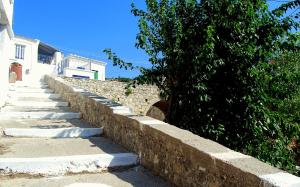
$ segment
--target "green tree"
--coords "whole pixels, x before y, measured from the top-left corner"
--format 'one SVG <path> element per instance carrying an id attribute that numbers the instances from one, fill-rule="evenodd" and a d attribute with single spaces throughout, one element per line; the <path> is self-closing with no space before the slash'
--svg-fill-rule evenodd
<path id="1" fill-rule="evenodd" d="M 292 28 L 297 29 L 299 25 L 289 16 L 283 17 L 286 9 L 281 7 L 288 7 L 292 5 L 282 5 L 278 11 L 269 12 L 266 0 L 225 0 L 221 1 L 215 0 L 146 0 L 147 10 L 141 10 L 132 5 L 132 13 L 139 18 L 139 27 L 140 31 L 137 36 L 136 47 L 145 50 L 153 67 L 148 69 L 136 67 L 131 63 L 125 62 L 119 58 L 109 49 L 104 50 L 115 65 L 126 68 L 140 68 L 142 75 L 135 79 L 136 83 L 155 83 L 169 102 L 169 107 L 167 119 L 169 123 L 189 130 L 200 135 L 220 142 L 225 145 L 237 150 L 250 153 L 257 138 L 263 139 L 270 129 L 275 120 L 266 106 L 268 97 L 264 85 L 260 81 L 262 72 L 265 73 L 270 66 L 267 62 L 283 50 L 297 50 L 296 42 L 297 36 L 291 32 Z M 275 133 L 278 134 L 282 129 L 278 128 Z M 295 5 L 300 5 L 297 0 Z"/>

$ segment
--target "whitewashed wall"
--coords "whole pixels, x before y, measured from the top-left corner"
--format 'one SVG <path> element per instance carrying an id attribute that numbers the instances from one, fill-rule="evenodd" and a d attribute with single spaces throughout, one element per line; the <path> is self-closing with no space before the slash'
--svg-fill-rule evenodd
<path id="1" fill-rule="evenodd" d="M 95 63 L 91 63 L 91 70 L 95 70 L 98 71 L 98 80 L 105 81 L 105 66 L 101 64 Z"/>
<path id="2" fill-rule="evenodd" d="M 8 32 L 8 30 L 5 26 L 1 25 L 0 26 L 0 107 L 4 105 L 7 97 L 8 88 L 9 78 L 9 59 L 11 46 L 10 39 Z"/>
<path id="3" fill-rule="evenodd" d="M 32 40 L 26 39 L 19 37 L 15 37 L 14 40 L 13 48 L 10 60 L 11 63 L 16 62 L 22 65 L 22 79 L 23 81 L 27 81 L 30 79 L 30 75 L 32 75 L 33 68 L 34 69 L 39 67 L 36 67 L 36 66 L 38 59 L 38 51 L 39 41 L 37 40 Z M 19 44 L 17 45 L 23 45 L 25 46 L 24 59 L 16 59 L 15 56 L 15 45 Z M 26 71 L 30 72 L 28 73 L 30 74 L 26 74 Z"/>
<path id="4" fill-rule="evenodd" d="M 1 17 L 3 17 L 4 18 L 6 23 L 8 25 L 8 29 L 9 31 L 7 32 L 12 32 L 12 28 L 11 25 L 12 27 L 13 17 L 13 1 L 11 0 L 0 0 L 0 10 L 2 13 Z"/>
<path id="5" fill-rule="evenodd" d="M 13 1 L 7 0 L 0 0 L 0 107 L 4 105 L 7 98 L 8 89 L 9 85 L 9 59 L 12 47 L 11 46 L 11 41 L 13 37 L 12 21 L 13 19 Z"/>
<path id="6" fill-rule="evenodd" d="M 82 67 L 86 69 L 87 70 L 91 69 L 90 68 L 90 63 L 88 62 L 82 61 L 78 59 L 70 58 L 67 59 L 68 67 L 68 68 L 75 69 L 77 69 L 77 67 Z"/>
<path id="7" fill-rule="evenodd" d="M 33 68 L 32 69 L 30 74 L 27 78 L 26 81 L 29 82 L 36 82 L 42 80 L 44 77 L 44 75 L 56 75 L 56 67 L 55 65 L 43 64 L 39 63 L 35 63 Z"/>
<path id="8" fill-rule="evenodd" d="M 83 70 L 77 69 L 65 68 L 64 71 L 64 76 L 68 77 L 72 77 L 74 75 L 86 76 L 90 78 L 88 79 L 93 79 L 94 77 L 94 72 L 90 71 Z"/>
<path id="9" fill-rule="evenodd" d="M 10 58 L 10 63 L 16 62 L 20 64 L 22 64 L 22 75 L 23 81 L 28 82 L 32 82 L 40 80 L 44 75 L 57 75 L 57 71 L 56 64 L 60 63 L 61 62 L 63 57 L 61 52 L 57 52 L 53 55 L 53 59 L 50 65 L 48 64 L 44 64 L 38 63 L 38 49 L 40 42 L 39 40 L 24 38 L 18 36 L 14 38 L 12 52 Z M 15 56 L 15 46 L 16 44 L 20 45 L 24 45 L 25 47 L 24 59 L 16 59 Z M 26 75 L 26 72 L 30 72 L 28 73 Z"/>
<path id="10" fill-rule="evenodd" d="M 105 73 L 106 64 L 103 62 L 83 57 L 70 54 L 72 55 L 67 56 L 61 63 L 57 65 L 58 72 L 61 74 L 63 73 L 65 77 L 72 77 L 72 75 L 88 76 L 90 79 L 94 79 L 94 71 L 98 71 L 98 80 L 100 80 L 104 81 L 105 79 Z M 84 70 L 78 69 L 78 67 L 80 67 L 84 68 Z"/>

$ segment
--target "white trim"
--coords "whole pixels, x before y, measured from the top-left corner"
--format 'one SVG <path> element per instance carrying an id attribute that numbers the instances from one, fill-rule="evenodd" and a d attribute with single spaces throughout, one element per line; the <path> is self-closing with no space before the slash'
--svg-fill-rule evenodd
<path id="1" fill-rule="evenodd" d="M 94 63 L 99 64 L 105 66 L 107 65 L 107 63 L 97 60 L 89 58 L 83 57 L 78 55 L 72 54 L 68 55 L 66 58 L 65 56 L 66 61 L 68 59 L 74 58 L 72 59 L 79 59 L 90 63 Z"/>
<path id="2" fill-rule="evenodd" d="M 36 137 L 40 138 L 44 137 L 49 138 L 79 138 L 77 137 L 84 138 L 96 136 L 100 136 L 103 132 L 103 128 L 88 128 L 70 127 L 72 128 L 67 128 L 47 129 L 27 128 L 7 128 L 3 129 L 3 134 L 7 136 L 18 137 L 28 137 L 32 138 Z"/>
<path id="3" fill-rule="evenodd" d="M 15 106 L 24 107 L 33 107 L 37 108 L 54 107 L 65 107 L 69 106 L 69 104 L 68 102 L 60 101 L 31 101 L 33 100 L 25 101 L 21 101 L 11 100 L 7 102 L 9 103 L 8 104 Z"/>
<path id="4" fill-rule="evenodd" d="M 17 119 L 77 119 L 81 118 L 81 114 L 80 113 L 70 112 L 0 112 L 0 119 L 4 120 Z"/>
<path id="5" fill-rule="evenodd" d="M 299 187 L 300 185 L 300 178 L 295 176 L 288 173 L 282 172 L 278 172 L 280 173 L 269 174 L 263 175 L 259 177 L 265 181 L 265 186 L 269 186 L 271 184 L 272 186 L 279 187 Z"/>
<path id="6" fill-rule="evenodd" d="M 73 183 L 69 185 L 65 186 L 66 187 L 111 187 L 113 186 L 105 185 L 107 184 L 97 183 L 79 183 L 75 182 L 77 183 Z"/>
<path id="7" fill-rule="evenodd" d="M 87 155 L 65 156 L 52 157 L 32 158 L 0 158 L 0 173 L 5 174 L 18 174 L 16 173 L 35 175 L 59 175 L 69 173 L 92 172 L 96 172 L 108 168 L 137 165 L 139 161 L 137 155 L 132 153 L 119 153 L 115 154 L 105 154 Z"/>

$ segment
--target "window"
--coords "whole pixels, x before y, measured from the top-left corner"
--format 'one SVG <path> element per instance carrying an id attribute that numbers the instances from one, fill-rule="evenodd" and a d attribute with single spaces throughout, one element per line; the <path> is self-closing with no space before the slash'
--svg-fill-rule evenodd
<path id="1" fill-rule="evenodd" d="M 24 59 L 25 47 L 24 45 L 20 45 L 16 44 L 15 58 L 18 59 Z"/>

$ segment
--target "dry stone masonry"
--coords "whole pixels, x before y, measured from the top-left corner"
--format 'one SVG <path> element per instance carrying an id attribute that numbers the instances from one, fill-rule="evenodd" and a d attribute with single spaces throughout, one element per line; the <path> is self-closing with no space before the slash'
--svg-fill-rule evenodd
<path id="1" fill-rule="evenodd" d="M 159 91 L 157 87 L 153 85 L 140 85 L 135 88 L 125 89 L 127 83 L 116 81 L 101 81 L 85 79 L 68 78 L 64 78 L 64 80 L 72 85 L 81 87 L 95 94 L 103 96 L 108 98 L 114 101 L 130 107 L 135 113 L 140 114 L 146 114 L 147 112 L 153 104 L 161 100 L 159 93 Z"/>
<path id="2" fill-rule="evenodd" d="M 46 80 L 51 88 L 57 93 L 61 94 L 64 99 L 70 103 L 71 108 L 82 113 L 83 118 L 96 127 L 103 127 L 104 136 L 125 147 L 130 151 L 137 153 L 141 164 L 152 171 L 155 174 L 161 176 L 169 181 L 175 186 L 212 187 L 258 187 L 300 187 L 300 178 L 280 170 L 262 162 L 254 158 L 231 150 L 215 142 L 198 136 L 190 132 L 149 117 L 137 115 L 133 113 L 123 113 L 117 110 L 118 107 L 123 107 L 108 99 L 93 94 L 86 90 L 74 87 L 67 81 L 60 78 L 55 78 L 47 76 Z"/>
<path id="3" fill-rule="evenodd" d="M 111 187 L 150 186 L 165 187 L 169 186 L 166 182 L 159 177 L 151 175 L 149 171 L 139 165 L 139 157 L 137 154 L 130 152 L 123 147 L 106 138 L 102 137 L 103 132 L 103 128 L 96 128 L 95 123 L 92 125 L 81 119 L 81 113 L 72 111 L 68 103 L 58 94 L 54 94 L 47 84 L 38 80 L 33 82 L 18 82 L 10 85 L 9 94 L 9 98 L 3 108 L 0 108 L 0 187 L 17 187 L 21 186 L 26 187 L 47 187 L 104 186 Z M 115 113 L 122 114 L 132 114 L 128 107 L 113 103 L 107 99 L 102 98 L 102 102 L 106 103 Z M 97 98 L 101 100 L 101 98 L 88 93 L 82 95 L 81 99 L 74 95 L 75 102 L 82 107 L 88 107 L 82 103 L 86 97 L 91 97 L 95 100 Z M 91 117 L 95 117 L 94 120 L 101 119 L 97 110 L 92 113 L 86 108 L 79 109 L 86 111 L 84 115 L 91 113 Z M 70 92 L 62 89 L 62 93 L 66 96 L 73 97 Z M 83 89 L 73 89 L 78 92 Z M 96 107 L 90 106 L 90 110 Z"/>

